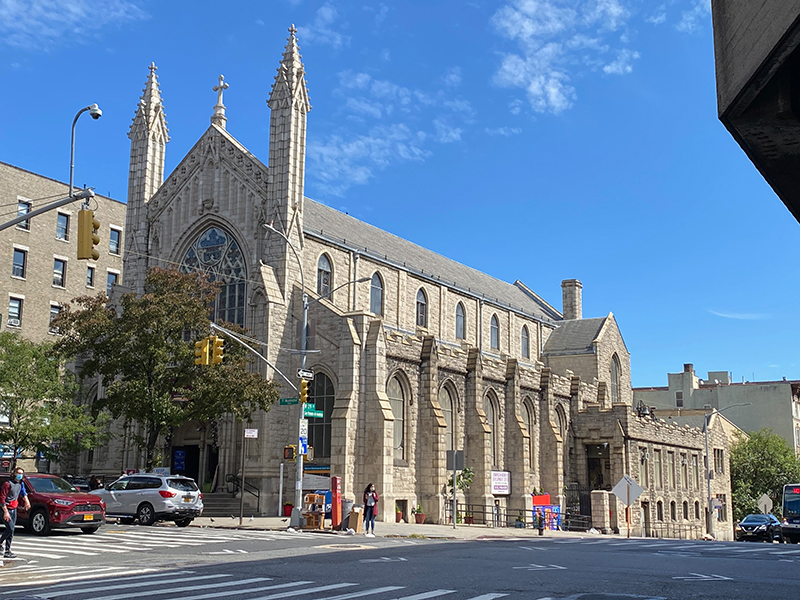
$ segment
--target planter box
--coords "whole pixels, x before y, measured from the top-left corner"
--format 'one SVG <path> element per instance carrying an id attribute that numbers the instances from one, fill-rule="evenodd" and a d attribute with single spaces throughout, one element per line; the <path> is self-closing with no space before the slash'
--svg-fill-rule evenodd
<path id="1" fill-rule="evenodd" d="M 291 517 L 292 511 L 293 509 L 293 505 L 283 505 L 283 516 L 286 517 Z"/>
<path id="2" fill-rule="evenodd" d="M 545 494 L 543 495 L 533 495 L 533 506 L 551 505 L 550 494 Z"/>
<path id="3" fill-rule="evenodd" d="M 402 522 L 403 514 L 402 512 L 397 511 L 396 514 L 396 523 L 398 523 Z"/>
<path id="4" fill-rule="evenodd" d="M 470 524 L 470 525 L 474 523 L 474 517 L 472 516 L 465 516 L 464 519 L 464 523 L 466 524 Z"/>
<path id="5" fill-rule="evenodd" d="M 414 518 L 415 516 L 415 522 L 418 524 L 423 524 L 425 520 L 426 515 L 423 513 L 415 513 Z"/>

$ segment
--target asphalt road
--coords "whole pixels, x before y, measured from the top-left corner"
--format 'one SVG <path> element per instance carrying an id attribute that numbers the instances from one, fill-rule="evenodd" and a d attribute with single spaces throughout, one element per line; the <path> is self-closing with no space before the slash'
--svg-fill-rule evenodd
<path id="1" fill-rule="evenodd" d="M 800 547 L 792 545 L 613 538 L 609 537 L 488 539 L 468 541 L 355 537 L 302 533 L 130 527 L 109 527 L 93 536 L 63 534 L 46 538 L 17 537 L 14 551 L 41 543 L 46 550 L 29 551 L 62 558 L 32 557 L 0 569 L 0 600 L 30 596 L 60 600 L 214 600 L 273 600 L 297 597 L 301 600 L 426 600 L 430 599 L 469 600 L 568 598 L 577 600 L 718 598 L 727 600 L 746 599 L 797 598 L 800 594 Z"/>

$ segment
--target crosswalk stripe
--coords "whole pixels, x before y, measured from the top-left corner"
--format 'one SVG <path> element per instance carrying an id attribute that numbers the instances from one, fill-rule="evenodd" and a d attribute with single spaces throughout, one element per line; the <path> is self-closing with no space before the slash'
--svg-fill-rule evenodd
<path id="1" fill-rule="evenodd" d="M 87 550 L 98 550 L 102 549 L 104 552 L 117 553 L 125 553 L 129 550 L 119 550 L 114 547 L 88 542 L 58 539 L 58 540 L 50 539 L 38 543 L 33 541 L 21 540 L 18 539 L 17 543 L 25 543 L 33 545 L 37 545 L 41 544 L 50 547 L 55 547 L 55 549 L 59 549 L 59 547 L 72 548 Z"/>
<path id="2" fill-rule="evenodd" d="M 760 547 L 748 549 L 734 550 L 731 552 L 738 553 L 745 553 L 758 552 L 767 551 L 771 550 L 771 548 L 767 546 L 763 547 Z"/>
<path id="3" fill-rule="evenodd" d="M 14 547 L 15 554 L 22 556 L 31 556 L 41 558 L 62 559 L 66 556 L 36 552 L 32 552 L 24 550 L 18 550 L 16 543 Z"/>
<path id="4" fill-rule="evenodd" d="M 114 578 L 104 579 L 103 583 L 110 583 L 122 581 L 129 582 L 137 581 L 141 579 L 150 579 L 166 577 L 173 577 L 177 575 L 183 575 L 192 574 L 193 571 L 174 571 L 165 573 L 157 573 L 149 575 L 137 576 L 123 576 Z M 48 590 L 57 590 L 62 588 L 75 586 L 75 583 L 65 583 L 61 585 L 48 586 Z M 72 569 L 75 567 L 63 567 L 59 566 L 49 568 L 63 570 Z M 118 567 L 95 567 L 93 573 L 98 569 L 118 569 Z M 38 587 L 28 591 L 36 591 L 44 588 Z M 96 589 L 108 589 L 106 588 L 93 588 Z M 199 578 L 192 578 L 193 581 Z"/>
<path id="5" fill-rule="evenodd" d="M 314 583 L 311 581 L 298 581 L 296 582 L 290 582 L 282 584 L 277 584 L 269 586 L 254 588 L 247 590 L 248 593 L 293 587 Z M 232 595 L 227 591 L 186 597 L 181 596 L 164 600 L 206 600 L 211 598 L 215 598 Z"/>
<path id="6" fill-rule="evenodd" d="M 215 575 L 195 576 L 173 579 L 170 580 L 170 586 L 174 583 L 233 577 L 229 574 L 223 574 L 221 575 Z M 93 593 L 99 591 L 107 591 L 130 588 L 129 579 L 124 582 L 116 585 L 96 587 L 92 588 Z M 129 594 L 102 596 L 93 596 L 93 600 L 111 600 L 138 596 L 144 593 L 139 589 L 136 593 Z M 166 591 L 161 591 L 155 592 L 160 594 L 193 589 L 200 589 L 207 586 L 207 584 L 190 588 L 171 588 Z M 74 590 L 65 590 L 47 594 L 51 597 L 66 596 L 74 593 Z M 148 587 L 157 585 L 161 585 L 161 582 L 139 582 L 136 586 Z M 229 585 L 236 582 L 235 580 L 223 583 L 223 585 Z M 259 581 L 267 579 L 259 579 Z"/>
<path id="7" fill-rule="evenodd" d="M 770 554 L 777 555 L 796 554 L 800 553 L 800 550 L 791 550 L 787 551 L 784 551 L 770 552 Z"/>
<path id="8" fill-rule="evenodd" d="M 63 578 L 37 581 L 36 583 L 42 585 L 51 583 L 56 584 L 68 581 L 78 581 L 97 578 L 97 571 L 94 570 L 90 573 L 82 574 Z M 135 569 L 128 571 L 130 574 L 149 573 L 155 571 L 155 569 L 145 568 Z M 28 584 L 26 583 L 14 583 L 8 584 L 7 582 L 6 586 L 23 586 Z"/>
<path id="9" fill-rule="evenodd" d="M 170 581 L 170 588 L 167 590 L 161 589 L 145 592 L 138 590 L 136 592 L 104 596 L 93 596 L 93 600 L 121 600 L 143 596 L 160 595 L 177 592 L 190 592 L 202 589 L 210 589 L 226 587 L 237 585 L 244 585 L 272 580 L 270 578 L 251 578 L 253 579 L 223 581 L 218 583 L 207 583 L 199 585 L 179 587 L 172 587 L 173 580 Z M 202 579 L 201 576 L 193 579 L 195 580 Z M 68 595 L 66 592 L 57 595 Z M 204 578 L 209 578 L 209 575 Z"/>
<path id="10" fill-rule="evenodd" d="M 130 535 L 145 535 L 149 538 L 162 539 L 168 539 L 174 541 L 192 541 L 206 543 L 211 540 L 236 541 L 236 538 L 229 535 L 209 535 L 174 533 L 164 533 L 155 531 L 155 532 L 148 531 L 146 534 L 143 532 L 136 532 L 136 534 L 127 534 Z"/>
<path id="11" fill-rule="evenodd" d="M 318 600 L 350 600 L 348 599 L 372 595 L 376 595 L 391 591 L 399 590 L 404 588 L 404 586 L 385 586 L 387 587 L 369 589 L 351 593 L 315 599 Z"/>
<path id="12" fill-rule="evenodd" d="M 503 597 L 509 595 L 504 593 L 489 593 L 483 595 L 474 597 L 466 600 L 493 600 L 494 598 L 498 598 Z"/>
<path id="13" fill-rule="evenodd" d="M 61 547 L 53 549 L 57 552 L 86 556 L 97 556 L 98 552 L 89 552 L 72 548 Z M 31 550 L 37 550 L 42 547 L 38 544 L 18 541 L 14 543 L 15 552 L 19 548 Z"/>
<path id="14" fill-rule="evenodd" d="M 395 600 L 427 600 L 427 599 L 445 595 L 448 594 L 453 593 L 457 590 L 433 590 L 431 591 L 417 594 L 400 598 L 392 599 Z"/>
<path id="15" fill-rule="evenodd" d="M 273 600 L 281 598 L 297 596 L 303 595 L 347 587 L 351 587 L 357 585 L 356 583 L 343 583 L 339 584 L 335 584 L 302 590 L 298 590 L 269 595 L 249 600 Z"/>

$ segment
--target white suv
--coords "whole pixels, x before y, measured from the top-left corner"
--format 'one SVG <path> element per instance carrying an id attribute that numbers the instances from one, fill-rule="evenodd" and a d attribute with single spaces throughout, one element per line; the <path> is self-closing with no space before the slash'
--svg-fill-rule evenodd
<path id="1" fill-rule="evenodd" d="M 131 524 L 137 519 L 141 525 L 151 525 L 158 521 L 174 521 L 178 527 L 187 527 L 194 518 L 200 516 L 203 510 L 202 495 L 194 480 L 181 476 L 165 476 L 147 473 L 122 477 L 103 489 L 95 489 L 92 493 L 102 498 L 106 504 L 106 517 L 118 517 L 123 524 Z"/>

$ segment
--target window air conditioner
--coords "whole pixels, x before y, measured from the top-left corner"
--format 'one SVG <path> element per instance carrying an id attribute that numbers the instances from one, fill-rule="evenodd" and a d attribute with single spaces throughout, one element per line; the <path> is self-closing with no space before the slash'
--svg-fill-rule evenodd
<path id="1" fill-rule="evenodd" d="M 15 318 L 9 318 L 8 321 L 8 326 L 19 327 L 20 325 L 20 320 Z"/>

